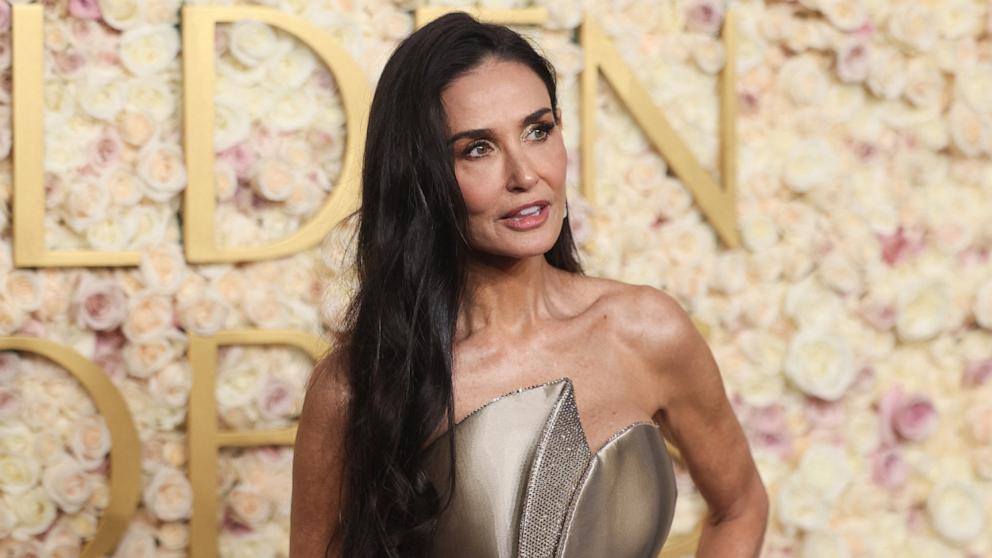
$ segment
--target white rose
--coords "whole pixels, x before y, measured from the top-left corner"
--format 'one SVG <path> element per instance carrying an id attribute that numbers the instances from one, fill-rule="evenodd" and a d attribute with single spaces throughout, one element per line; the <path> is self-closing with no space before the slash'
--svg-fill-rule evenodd
<path id="1" fill-rule="evenodd" d="M 260 527 L 271 519 L 272 512 L 272 504 L 255 488 L 238 484 L 227 496 L 227 502 L 228 506 L 240 522 L 251 527 Z"/>
<path id="2" fill-rule="evenodd" d="M 88 72 L 79 93 L 78 102 L 85 112 L 97 120 L 113 121 L 126 104 L 126 89 L 119 76 L 116 72 L 98 71 L 100 72 Z"/>
<path id="3" fill-rule="evenodd" d="M 2 296 L 25 312 L 32 312 L 40 308 L 42 300 L 42 290 L 43 286 L 41 277 L 36 271 L 22 270 L 17 270 L 9 273 L 3 281 L 2 286 Z"/>
<path id="4" fill-rule="evenodd" d="M 843 312 L 843 305 L 839 298 L 832 292 L 823 288 L 815 279 L 815 275 L 787 287 L 784 312 L 801 328 L 829 329 L 835 321 L 835 317 Z"/>
<path id="5" fill-rule="evenodd" d="M 324 192 L 318 187 L 313 185 L 308 181 L 300 181 L 295 183 L 289 195 L 284 202 L 284 209 L 286 213 L 295 216 L 309 216 L 319 207 L 326 197 Z"/>
<path id="6" fill-rule="evenodd" d="M 214 188 L 217 201 L 222 202 L 232 200 L 238 188 L 238 180 L 233 165 L 226 161 L 219 159 L 215 160 L 214 177 Z"/>
<path id="7" fill-rule="evenodd" d="M 794 193 L 806 193 L 813 189 L 828 186 L 835 180 L 835 170 L 838 166 L 835 150 L 828 141 L 822 138 L 807 138 L 794 143 L 788 150 L 783 171 L 783 181 Z"/>
<path id="8" fill-rule="evenodd" d="M 288 89 L 296 89 L 303 86 L 313 73 L 317 65 L 317 60 L 310 49 L 302 46 L 295 46 L 278 54 L 266 65 L 267 81 L 274 84 L 279 84 Z"/>
<path id="9" fill-rule="evenodd" d="M 817 3 L 819 11 L 824 14 L 827 18 L 834 26 L 843 31 L 854 31 L 865 25 L 868 21 L 868 13 L 862 0 L 818 0 Z"/>
<path id="10" fill-rule="evenodd" d="M 265 329 L 278 329 L 288 327 L 289 323 L 289 317 L 285 302 L 279 298 L 274 290 L 270 289 L 259 292 L 243 301 L 243 310 L 250 321 L 260 328 Z"/>
<path id="11" fill-rule="evenodd" d="M 56 507 L 49 498 L 42 487 L 36 486 L 35 488 L 15 497 L 8 495 L 4 497 L 7 507 L 12 510 L 17 520 L 17 524 L 12 531 L 13 539 L 25 540 L 36 535 L 43 533 L 51 526 L 57 514 Z"/>
<path id="12" fill-rule="evenodd" d="M 850 483 L 853 477 L 853 466 L 845 448 L 832 445 L 817 444 L 807 448 L 802 457 L 797 470 L 805 485 L 815 490 L 828 500 L 832 501 L 839 497 Z"/>
<path id="13" fill-rule="evenodd" d="M 939 534 L 949 541 L 958 544 L 967 543 L 982 533 L 986 525 L 986 512 L 978 491 L 975 486 L 963 481 L 952 480 L 943 482 L 932 491 L 927 501 L 927 506 L 932 524 Z"/>
<path id="14" fill-rule="evenodd" d="M 149 378 L 149 392 L 158 400 L 172 407 L 183 407 L 187 403 L 192 381 L 192 377 L 188 364 L 181 362 L 173 362 L 164 367 Z"/>
<path id="15" fill-rule="evenodd" d="M 175 60 L 180 48 L 180 41 L 178 32 L 174 26 L 165 24 L 138 27 L 124 32 L 120 39 L 120 57 L 122 64 L 135 76 L 148 76 L 161 73 Z"/>
<path id="16" fill-rule="evenodd" d="M 844 340 L 834 335 L 824 333 L 815 329 L 804 329 L 793 336 L 788 349 L 785 362 L 785 373 L 796 385 L 804 393 L 829 401 L 836 401 L 845 393 L 856 377 L 850 349 Z"/>
<path id="17" fill-rule="evenodd" d="M 265 122 L 271 129 L 281 132 L 293 131 L 305 128 L 313 122 L 317 109 L 317 105 L 310 90 L 305 88 L 299 88 L 285 91 L 275 99 L 269 109 L 269 113 L 265 115 Z"/>
<path id="18" fill-rule="evenodd" d="M 820 259 L 817 268 L 818 277 L 822 280 L 825 285 L 842 294 L 860 294 L 864 289 L 862 273 L 857 264 L 839 249 L 834 249 Z"/>
<path id="19" fill-rule="evenodd" d="M 192 489 L 188 479 L 180 470 L 164 467 L 157 471 L 143 493 L 143 504 L 154 513 L 157 518 L 166 521 L 176 521 L 189 518 L 192 510 Z"/>
<path id="20" fill-rule="evenodd" d="M 142 191 L 140 180 L 128 169 L 122 166 L 112 166 L 104 171 L 99 180 L 100 187 L 108 191 L 111 198 L 115 206 L 131 207 L 138 203 L 141 199 Z"/>
<path id="21" fill-rule="evenodd" d="M 251 119 L 244 109 L 244 103 L 236 100 L 231 96 L 224 95 L 215 97 L 214 140 L 214 148 L 218 151 L 223 151 L 246 139 L 251 131 Z"/>
<path id="22" fill-rule="evenodd" d="M 80 140 L 68 134 L 46 134 L 45 139 L 43 163 L 45 171 L 56 175 L 69 173 L 87 163 L 86 151 L 79 148 Z"/>
<path id="23" fill-rule="evenodd" d="M 149 341 L 129 343 L 123 348 L 123 355 L 129 374 L 136 378 L 146 378 L 177 358 L 181 355 L 181 349 L 170 337 L 180 335 L 172 330 L 168 330 L 165 337 Z"/>
<path id="24" fill-rule="evenodd" d="M 145 2 L 142 0 L 98 0 L 102 19 L 109 25 L 114 28 L 120 30 L 127 30 L 137 25 L 143 21 L 144 17 L 144 8 Z"/>
<path id="25" fill-rule="evenodd" d="M 288 164 L 278 159 L 268 159 L 261 161 L 257 164 L 254 180 L 255 188 L 262 197 L 271 201 L 285 201 L 291 194 L 295 185 L 303 181 L 298 173 Z"/>
<path id="26" fill-rule="evenodd" d="M 182 152 L 177 145 L 167 144 L 156 142 L 149 142 L 140 149 L 137 167 L 137 173 L 143 180 L 144 192 L 147 197 L 158 202 L 166 202 L 186 187 L 187 177 Z"/>
<path id="27" fill-rule="evenodd" d="M 179 307 L 178 312 L 180 322 L 186 331 L 202 336 L 212 335 L 224 327 L 230 310 L 224 300 L 216 293 L 209 291 L 205 291 L 198 297 Z"/>
<path id="28" fill-rule="evenodd" d="M 46 130 L 55 129 L 67 122 L 76 114 L 76 109 L 78 95 L 76 82 L 65 82 L 57 80 L 48 80 L 43 89 L 43 102 L 44 126 Z"/>
<path id="29" fill-rule="evenodd" d="M 986 280 L 977 290 L 972 308 L 977 324 L 988 330 L 992 330 L 992 280 Z"/>
<path id="30" fill-rule="evenodd" d="M 154 536 L 154 532 L 150 526 L 143 522 L 132 522 L 124 536 L 118 544 L 113 554 L 113 558 L 158 558 Z"/>
<path id="31" fill-rule="evenodd" d="M 140 78 L 134 78 L 128 81 L 126 97 L 128 111 L 146 113 L 157 121 L 165 121 L 174 114 L 177 108 L 176 98 L 168 83 L 163 79 L 157 76 L 147 76 Z"/>
<path id="32" fill-rule="evenodd" d="M 726 54 L 724 48 L 723 43 L 714 37 L 703 35 L 694 43 L 692 50 L 692 57 L 697 66 L 704 72 L 708 74 L 717 74 L 723 69 L 726 59 Z"/>
<path id="33" fill-rule="evenodd" d="M 94 181 L 90 180 L 71 181 L 67 188 L 67 192 L 62 209 L 62 215 L 67 225 L 74 231 L 78 233 L 84 233 L 87 228 L 100 221 L 105 217 L 110 203 L 109 192 Z"/>
<path id="34" fill-rule="evenodd" d="M 219 405 L 223 408 L 240 407 L 252 402 L 261 384 L 262 376 L 259 370 L 253 366 L 247 365 L 240 365 L 218 371 L 216 394 Z"/>
<path id="35" fill-rule="evenodd" d="M 895 99 L 902 95 L 907 83 L 907 63 L 905 57 L 894 49 L 878 48 L 873 48 L 870 53 L 870 68 L 867 82 L 870 91 L 877 96 L 884 99 Z"/>
<path id="36" fill-rule="evenodd" d="M 102 221 L 94 224 L 86 231 L 85 236 L 90 245 L 97 250 L 111 251 L 125 249 L 133 236 L 136 223 L 119 215 L 120 211 L 112 211 L 112 214 Z"/>
<path id="37" fill-rule="evenodd" d="M 896 329 L 901 339 L 909 342 L 930 339 L 943 331 L 950 319 L 948 310 L 952 303 L 953 294 L 950 285 L 939 279 L 920 279 L 900 290 L 896 303 Z"/>
<path id="38" fill-rule="evenodd" d="M 17 518 L 11 508 L 6 505 L 0 505 L 0 540 L 10 540 L 8 538 L 17 522 Z M 3 502 L 1 495 L 0 497 L 0 502 Z"/>
<path id="39" fill-rule="evenodd" d="M 43 486 L 53 501 L 64 511 L 71 514 L 77 513 L 88 500 L 92 491 L 89 480 L 79 464 L 70 458 L 68 458 L 47 467 L 43 476 Z"/>
<path id="40" fill-rule="evenodd" d="M 178 245 L 170 243 L 149 247 L 143 251 L 139 265 L 141 276 L 146 286 L 150 289 L 163 293 L 174 293 L 182 283 L 187 273 L 184 255 Z"/>
<path id="41" fill-rule="evenodd" d="M 767 212 L 757 208 L 741 211 L 739 218 L 739 226 L 743 242 L 749 251 L 756 253 L 761 253 L 778 243 L 779 239 L 779 228 L 772 216 Z"/>
<path id="42" fill-rule="evenodd" d="M 40 465 L 35 459 L 24 456 L 9 455 L 0 457 L 0 489 L 11 495 L 22 495 L 37 484 L 41 473 Z"/>
<path id="43" fill-rule="evenodd" d="M 779 520 L 783 525 L 797 527 L 808 530 L 819 530 L 826 527 L 832 511 L 832 505 L 824 499 L 823 495 L 803 483 L 801 477 L 794 473 L 780 482 L 776 496 L 776 512 Z"/>
<path id="44" fill-rule="evenodd" d="M 799 556 L 801 558 L 848 558 L 852 555 L 850 549 L 844 538 L 838 534 L 827 531 L 812 531 L 806 533 L 803 538 L 803 542 Z"/>
<path id="45" fill-rule="evenodd" d="M 949 39 L 961 39 L 967 37 L 976 38 L 982 31 L 982 10 L 977 3 L 972 0 L 944 0 L 934 15 L 936 19 L 940 35 Z"/>
<path id="46" fill-rule="evenodd" d="M 104 419 L 100 416 L 84 416 L 77 421 L 68 441 L 69 448 L 80 464 L 86 470 L 92 470 L 100 465 L 110 450 L 111 436 Z"/>
<path id="47" fill-rule="evenodd" d="M 246 87 L 261 83 L 266 79 L 266 65 L 247 66 L 233 56 L 226 53 L 217 58 L 216 64 L 218 78 L 217 85 L 218 94 L 227 96 L 236 94 L 236 86 Z M 278 87 L 279 83 L 272 86 Z"/>
<path id="48" fill-rule="evenodd" d="M 231 24 L 229 35 L 229 47 L 232 54 L 238 61 L 247 66 L 252 67 L 261 65 L 272 56 L 280 46 L 280 42 L 274 30 L 267 24 L 253 20 L 240 20 Z"/>
<path id="49" fill-rule="evenodd" d="M 7 455 L 29 455 L 31 452 L 33 438 L 34 434 L 28 427 L 21 423 L 6 423 L 0 423 L 0 454 Z"/>
<path id="50" fill-rule="evenodd" d="M 913 51 L 920 52 L 926 52 L 932 49 L 938 38 L 937 17 L 932 9 L 922 4 L 911 3 L 897 5 L 888 21 L 888 29 L 890 36 L 903 46 Z"/>

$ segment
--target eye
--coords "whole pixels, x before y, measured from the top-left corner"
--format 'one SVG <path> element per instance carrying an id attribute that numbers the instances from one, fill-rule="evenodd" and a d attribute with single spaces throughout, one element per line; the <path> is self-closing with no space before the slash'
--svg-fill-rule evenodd
<path id="1" fill-rule="evenodd" d="M 470 145 L 464 150 L 463 155 L 470 158 L 479 158 L 485 155 L 488 151 L 489 147 L 486 142 L 477 142 Z"/>
<path id="2" fill-rule="evenodd" d="M 548 137 L 555 125 L 552 123 L 543 123 L 537 125 L 529 131 L 528 136 L 532 139 L 539 141 L 542 141 Z"/>

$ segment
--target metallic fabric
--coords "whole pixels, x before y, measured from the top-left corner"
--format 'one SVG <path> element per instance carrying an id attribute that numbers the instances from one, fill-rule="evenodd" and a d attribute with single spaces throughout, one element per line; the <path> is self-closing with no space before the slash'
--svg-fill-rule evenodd
<path id="1" fill-rule="evenodd" d="M 451 504 L 441 517 L 432 555 L 438 558 L 481 557 L 655 558 L 667 538 L 675 506 L 676 492 L 672 464 L 656 424 L 642 421 L 621 428 L 595 455 L 590 451 L 575 403 L 574 386 L 568 377 L 521 389 L 497 397 L 456 424 L 457 482 Z M 444 435 L 429 447 L 430 473 L 434 484 L 445 496 L 449 449 Z"/>

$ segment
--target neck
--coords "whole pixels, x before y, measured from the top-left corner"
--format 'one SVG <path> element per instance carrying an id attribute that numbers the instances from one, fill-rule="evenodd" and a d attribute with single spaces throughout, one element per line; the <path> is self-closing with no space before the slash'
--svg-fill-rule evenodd
<path id="1" fill-rule="evenodd" d="M 539 321 L 551 315 L 551 295 L 558 277 L 555 269 L 547 262 L 542 254 L 520 259 L 515 259 L 489 256 L 473 259 L 468 266 L 466 290 L 466 301 L 459 313 L 457 338 L 462 339 L 485 329 L 496 329 L 501 335 L 516 336 L 523 335 L 532 330 Z"/>

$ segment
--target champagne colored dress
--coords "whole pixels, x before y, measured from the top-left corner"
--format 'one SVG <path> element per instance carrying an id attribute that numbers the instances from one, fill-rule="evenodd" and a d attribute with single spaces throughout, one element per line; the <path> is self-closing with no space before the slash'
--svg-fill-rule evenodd
<path id="1" fill-rule="evenodd" d="M 432 555 L 438 558 L 656 558 L 671 528 L 676 498 L 672 464 L 657 424 L 645 420 L 631 424 L 613 434 L 603 448 L 593 454 L 581 425 L 572 380 L 566 377 L 500 395 L 455 424 L 457 473 L 454 499 L 441 517 Z M 442 496 L 446 496 L 449 447 L 444 434 L 428 446 L 430 476 Z"/>

